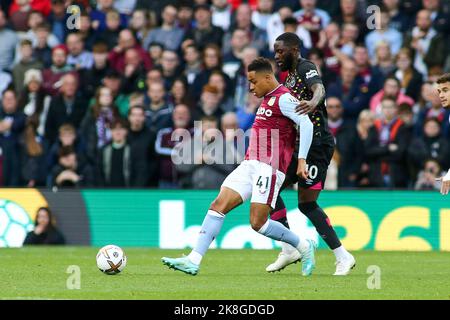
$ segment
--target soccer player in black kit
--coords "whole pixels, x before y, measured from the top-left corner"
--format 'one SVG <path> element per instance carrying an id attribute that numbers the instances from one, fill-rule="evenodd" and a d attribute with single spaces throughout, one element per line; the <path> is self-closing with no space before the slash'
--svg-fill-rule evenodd
<path id="1" fill-rule="evenodd" d="M 306 160 L 309 172 L 308 179 L 304 180 L 296 175 L 297 162 L 295 153 L 288 171 L 282 188 L 298 182 L 298 207 L 301 212 L 308 217 L 315 227 L 318 233 L 333 251 L 336 257 L 336 271 L 333 275 L 347 275 L 354 266 L 356 262 L 354 258 L 342 245 L 326 214 L 317 203 L 319 195 L 324 186 L 328 166 L 333 155 L 335 142 L 333 137 L 328 128 L 325 101 L 325 90 L 320 76 L 315 65 L 310 61 L 302 58 L 299 53 L 301 41 L 295 33 L 286 32 L 279 36 L 274 44 L 275 58 L 277 64 L 281 71 L 289 71 L 284 84 L 300 102 L 296 112 L 303 114 L 307 112 L 314 126 L 313 141 Z M 296 249 L 282 242 L 282 251 L 277 260 L 265 269 L 269 272 L 280 271 L 290 264 L 299 261 L 301 257 Z M 279 194 L 275 208 L 271 214 L 271 219 L 279 221 L 289 228 L 286 216 L 286 208 Z"/>

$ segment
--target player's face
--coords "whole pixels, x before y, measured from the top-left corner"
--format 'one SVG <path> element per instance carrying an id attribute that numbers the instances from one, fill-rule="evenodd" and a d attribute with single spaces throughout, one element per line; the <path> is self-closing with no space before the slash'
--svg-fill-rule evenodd
<path id="1" fill-rule="evenodd" d="M 441 103 L 444 108 L 450 108 L 450 82 L 446 82 L 437 85 L 437 89 Z"/>
<path id="2" fill-rule="evenodd" d="M 250 73 L 249 71 L 247 77 L 250 84 L 250 92 L 253 93 L 256 97 L 260 98 L 264 96 L 267 92 L 267 77 L 266 79 L 267 74 L 262 72 L 258 72 L 252 71 Z"/>
<path id="3" fill-rule="evenodd" d="M 290 70 L 294 62 L 297 52 L 297 50 L 293 48 L 286 46 L 283 41 L 276 41 L 274 45 L 275 59 L 276 62 L 278 66 L 282 71 L 286 71 Z"/>

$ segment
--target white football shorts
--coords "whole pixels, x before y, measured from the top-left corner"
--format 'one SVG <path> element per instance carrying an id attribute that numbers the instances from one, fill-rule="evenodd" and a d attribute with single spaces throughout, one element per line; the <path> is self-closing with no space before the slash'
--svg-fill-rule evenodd
<path id="1" fill-rule="evenodd" d="M 281 187 L 285 178 L 285 174 L 280 171 L 273 168 L 268 164 L 255 160 L 244 160 L 234 171 L 230 173 L 224 181 L 221 187 L 226 187 L 239 193 L 244 203 L 251 195 L 251 203 L 260 203 L 269 205 L 274 208 Z"/>

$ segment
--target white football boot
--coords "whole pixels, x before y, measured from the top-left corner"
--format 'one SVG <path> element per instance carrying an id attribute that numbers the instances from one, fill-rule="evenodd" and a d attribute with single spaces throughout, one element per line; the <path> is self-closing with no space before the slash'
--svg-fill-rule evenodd
<path id="1" fill-rule="evenodd" d="M 350 254 L 349 253 L 347 257 L 342 259 L 338 259 L 335 264 L 336 264 L 336 270 L 334 274 L 334 275 L 339 276 L 344 276 L 349 274 L 352 269 L 356 266 L 356 261 L 354 257 Z"/>
<path id="2" fill-rule="evenodd" d="M 291 264 L 299 262 L 301 260 L 301 256 L 298 250 L 290 245 L 283 242 L 282 243 L 282 250 L 279 255 L 276 261 L 266 267 L 266 271 L 269 272 L 281 271 L 282 270 L 287 266 Z"/>

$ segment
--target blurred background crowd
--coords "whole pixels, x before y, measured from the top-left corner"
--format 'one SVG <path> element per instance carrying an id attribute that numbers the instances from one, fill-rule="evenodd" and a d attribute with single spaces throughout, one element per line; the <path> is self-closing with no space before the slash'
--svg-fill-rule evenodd
<path id="1" fill-rule="evenodd" d="M 336 140 L 336 151 L 329 169 L 326 189 L 367 188 L 434 189 L 438 187 L 434 179 L 450 166 L 450 139 L 449 112 L 442 109 L 433 83 L 440 74 L 450 71 L 450 2 L 446 0 L 211 0 L 100 0 L 96 1 L 38 0 L 1 0 L 0 18 L 0 186 L 57 187 L 100 187 L 217 188 L 237 164 L 210 164 L 207 152 L 193 164 L 174 164 L 170 156 L 176 143 L 171 140 L 172 133 L 180 129 L 193 130 L 193 121 L 202 121 L 204 146 L 214 139 L 205 129 L 216 128 L 224 134 L 224 157 L 231 153 L 239 162 L 243 157 L 234 137 L 225 134 L 227 129 L 250 129 L 260 100 L 247 92 L 246 66 L 258 56 L 273 58 L 273 42 L 284 31 L 296 32 L 302 41 L 301 54 L 316 63 L 326 87 L 329 126 Z M 380 11 L 379 19 L 374 21 L 369 5 L 377 5 Z"/>

